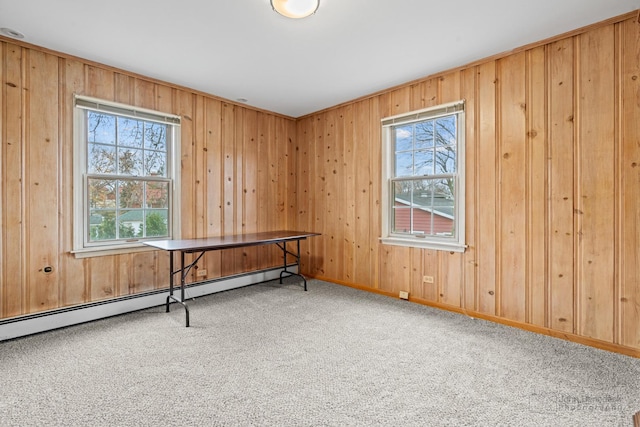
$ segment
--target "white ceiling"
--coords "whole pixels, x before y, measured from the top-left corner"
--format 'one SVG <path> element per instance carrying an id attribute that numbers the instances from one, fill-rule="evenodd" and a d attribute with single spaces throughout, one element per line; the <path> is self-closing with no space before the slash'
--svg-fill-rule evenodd
<path id="1" fill-rule="evenodd" d="M 248 105 L 294 117 L 300 116 L 435 73 L 443 71 L 635 10 L 640 6 L 640 0 L 338 0 L 322 0 L 317 14 L 302 20 L 287 19 L 272 11 L 269 0 L 0 0 L 0 25 L 23 33 L 27 42 L 208 93 L 234 101 L 246 97 Z"/>

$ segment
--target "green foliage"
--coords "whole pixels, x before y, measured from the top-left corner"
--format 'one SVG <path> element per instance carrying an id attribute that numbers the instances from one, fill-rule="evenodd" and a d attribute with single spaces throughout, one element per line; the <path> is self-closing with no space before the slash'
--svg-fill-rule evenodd
<path id="1" fill-rule="evenodd" d="M 155 237 L 166 236 L 168 232 L 165 218 L 160 214 L 156 212 L 152 212 L 146 215 L 146 237 Z"/>
<path id="2" fill-rule="evenodd" d="M 115 214 L 111 212 L 103 214 L 101 223 L 91 227 L 91 240 L 112 240 L 117 238 L 133 238 L 137 237 L 135 229 L 132 225 L 119 223 L 118 236 L 116 236 L 116 223 Z"/>

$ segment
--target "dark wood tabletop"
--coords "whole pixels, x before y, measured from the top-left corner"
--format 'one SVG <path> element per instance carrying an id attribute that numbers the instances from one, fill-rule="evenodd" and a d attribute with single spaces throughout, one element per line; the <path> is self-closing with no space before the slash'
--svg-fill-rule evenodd
<path id="1" fill-rule="evenodd" d="M 256 233 L 229 235 L 225 236 L 175 240 L 171 239 L 150 241 L 144 242 L 148 246 L 167 251 L 175 251 L 192 252 L 210 250 L 235 248 L 240 247 L 282 242 L 300 240 L 319 235 L 318 233 L 288 230 L 280 230 L 278 231 L 272 231 Z"/>

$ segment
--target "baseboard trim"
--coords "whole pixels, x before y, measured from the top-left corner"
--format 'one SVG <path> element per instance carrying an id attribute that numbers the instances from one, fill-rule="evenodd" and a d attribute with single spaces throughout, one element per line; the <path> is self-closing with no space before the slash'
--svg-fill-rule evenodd
<path id="1" fill-rule="evenodd" d="M 169 291 L 164 289 L 96 302 L 84 304 L 0 320 L 0 341 L 12 339 L 114 316 L 165 304 Z M 187 286 L 185 292 L 189 299 L 273 280 L 278 279 L 283 268 L 276 268 L 224 277 Z M 290 266 L 287 270 L 297 272 L 297 266 Z"/>

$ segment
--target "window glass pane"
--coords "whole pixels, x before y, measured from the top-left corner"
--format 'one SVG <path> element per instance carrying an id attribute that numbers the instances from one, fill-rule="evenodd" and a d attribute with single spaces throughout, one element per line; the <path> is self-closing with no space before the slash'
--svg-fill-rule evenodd
<path id="1" fill-rule="evenodd" d="M 166 151 L 167 133 L 167 125 L 156 123 L 149 122 L 145 122 L 145 136 L 144 140 L 145 142 L 145 148 L 150 149 L 162 151 Z"/>
<path id="2" fill-rule="evenodd" d="M 429 211 L 428 211 L 423 208 L 412 208 L 413 228 L 413 234 L 431 234 L 431 219 Z"/>
<path id="3" fill-rule="evenodd" d="M 413 156 L 412 152 L 402 152 L 396 154 L 395 159 L 395 175 L 398 177 L 409 176 L 413 176 Z"/>
<path id="4" fill-rule="evenodd" d="M 169 183 L 165 182 L 148 182 L 146 189 L 146 202 L 145 206 L 148 208 L 169 208 Z"/>
<path id="5" fill-rule="evenodd" d="M 141 208 L 143 204 L 144 191 L 143 193 L 144 181 L 135 181 L 121 180 L 118 185 L 119 205 L 120 208 Z"/>
<path id="6" fill-rule="evenodd" d="M 90 233 L 89 240 L 91 241 L 112 240 L 116 238 L 116 230 L 115 226 L 116 210 L 108 210 L 90 209 Z"/>
<path id="7" fill-rule="evenodd" d="M 431 184 L 433 191 L 433 202 L 432 206 L 433 216 L 433 234 L 444 236 L 448 236 L 453 235 L 454 229 L 455 205 L 455 195 L 454 180 L 452 179 L 444 179 L 434 180 Z"/>
<path id="8" fill-rule="evenodd" d="M 446 117 L 437 118 L 435 128 L 435 136 L 436 144 L 440 146 L 443 145 L 456 145 L 456 116 L 446 116 Z"/>
<path id="9" fill-rule="evenodd" d="M 88 196 L 89 206 L 96 209 L 115 208 L 116 206 L 116 180 L 100 179 L 94 179 L 90 178 L 88 181 Z"/>
<path id="10" fill-rule="evenodd" d="M 451 174 L 456 172 L 456 152 L 455 147 L 445 147 L 443 148 L 439 148 L 436 150 L 435 173 L 438 174 Z"/>
<path id="11" fill-rule="evenodd" d="M 118 216 L 119 234 L 118 238 L 130 238 L 128 239 L 139 237 L 139 234 L 142 227 L 144 211 L 140 209 L 135 210 L 120 210 Z"/>
<path id="12" fill-rule="evenodd" d="M 433 150 L 422 150 L 415 152 L 415 175 L 417 176 L 432 175 L 434 172 Z"/>
<path id="13" fill-rule="evenodd" d="M 395 128 L 395 151 L 400 151 L 411 150 L 413 147 L 413 125 L 409 124 L 410 125 L 399 126 Z"/>
<path id="14" fill-rule="evenodd" d="M 403 206 L 409 206 L 412 202 L 412 181 L 398 181 L 394 182 L 392 192 L 393 190 L 393 198 L 396 202 L 400 202 Z"/>
<path id="15" fill-rule="evenodd" d="M 137 176 L 143 175 L 142 170 L 142 150 L 126 148 L 118 148 L 118 174 Z"/>
<path id="16" fill-rule="evenodd" d="M 421 149 L 433 147 L 434 141 L 434 133 L 433 131 L 434 121 L 432 120 L 416 123 L 415 128 L 415 132 L 416 136 L 415 141 L 415 149 Z"/>
<path id="17" fill-rule="evenodd" d="M 144 171 L 145 175 L 150 176 L 160 176 L 165 177 L 167 173 L 166 166 L 167 161 L 167 157 L 166 152 L 157 151 L 145 150 L 144 154 L 145 158 Z"/>
<path id="18" fill-rule="evenodd" d="M 392 191 L 394 203 L 393 206 L 393 223 L 392 227 L 394 232 L 403 233 L 410 233 L 412 228 L 411 223 L 412 188 L 412 181 L 400 181 L 394 183 Z"/>
<path id="19" fill-rule="evenodd" d="M 146 214 L 145 227 L 145 237 L 168 237 L 168 209 L 155 209 L 153 210 L 148 210 Z"/>
<path id="20" fill-rule="evenodd" d="M 434 180 L 424 179 L 420 179 L 413 182 L 413 190 L 414 209 L 412 213 L 413 221 L 413 226 L 414 232 L 419 232 L 425 234 L 432 234 L 432 220 L 431 216 L 432 198 L 432 189 L 431 184 Z"/>
<path id="21" fill-rule="evenodd" d="M 88 146 L 88 173 L 107 174 L 111 174 L 116 173 L 116 151 L 115 146 L 89 143 Z"/>
<path id="22" fill-rule="evenodd" d="M 392 228 L 394 233 L 411 233 L 411 209 L 405 206 L 400 205 L 396 201 L 396 206 L 394 206 L 393 211 L 393 221 Z"/>
<path id="23" fill-rule="evenodd" d="M 133 119 L 125 117 L 118 117 L 117 124 L 118 122 L 118 145 L 137 148 L 142 148 L 143 142 L 143 122 Z"/>
<path id="24" fill-rule="evenodd" d="M 106 144 L 115 144 L 116 140 L 115 135 L 115 117 L 111 115 L 98 113 L 93 111 L 87 111 L 87 120 L 88 142 L 94 142 Z"/>

